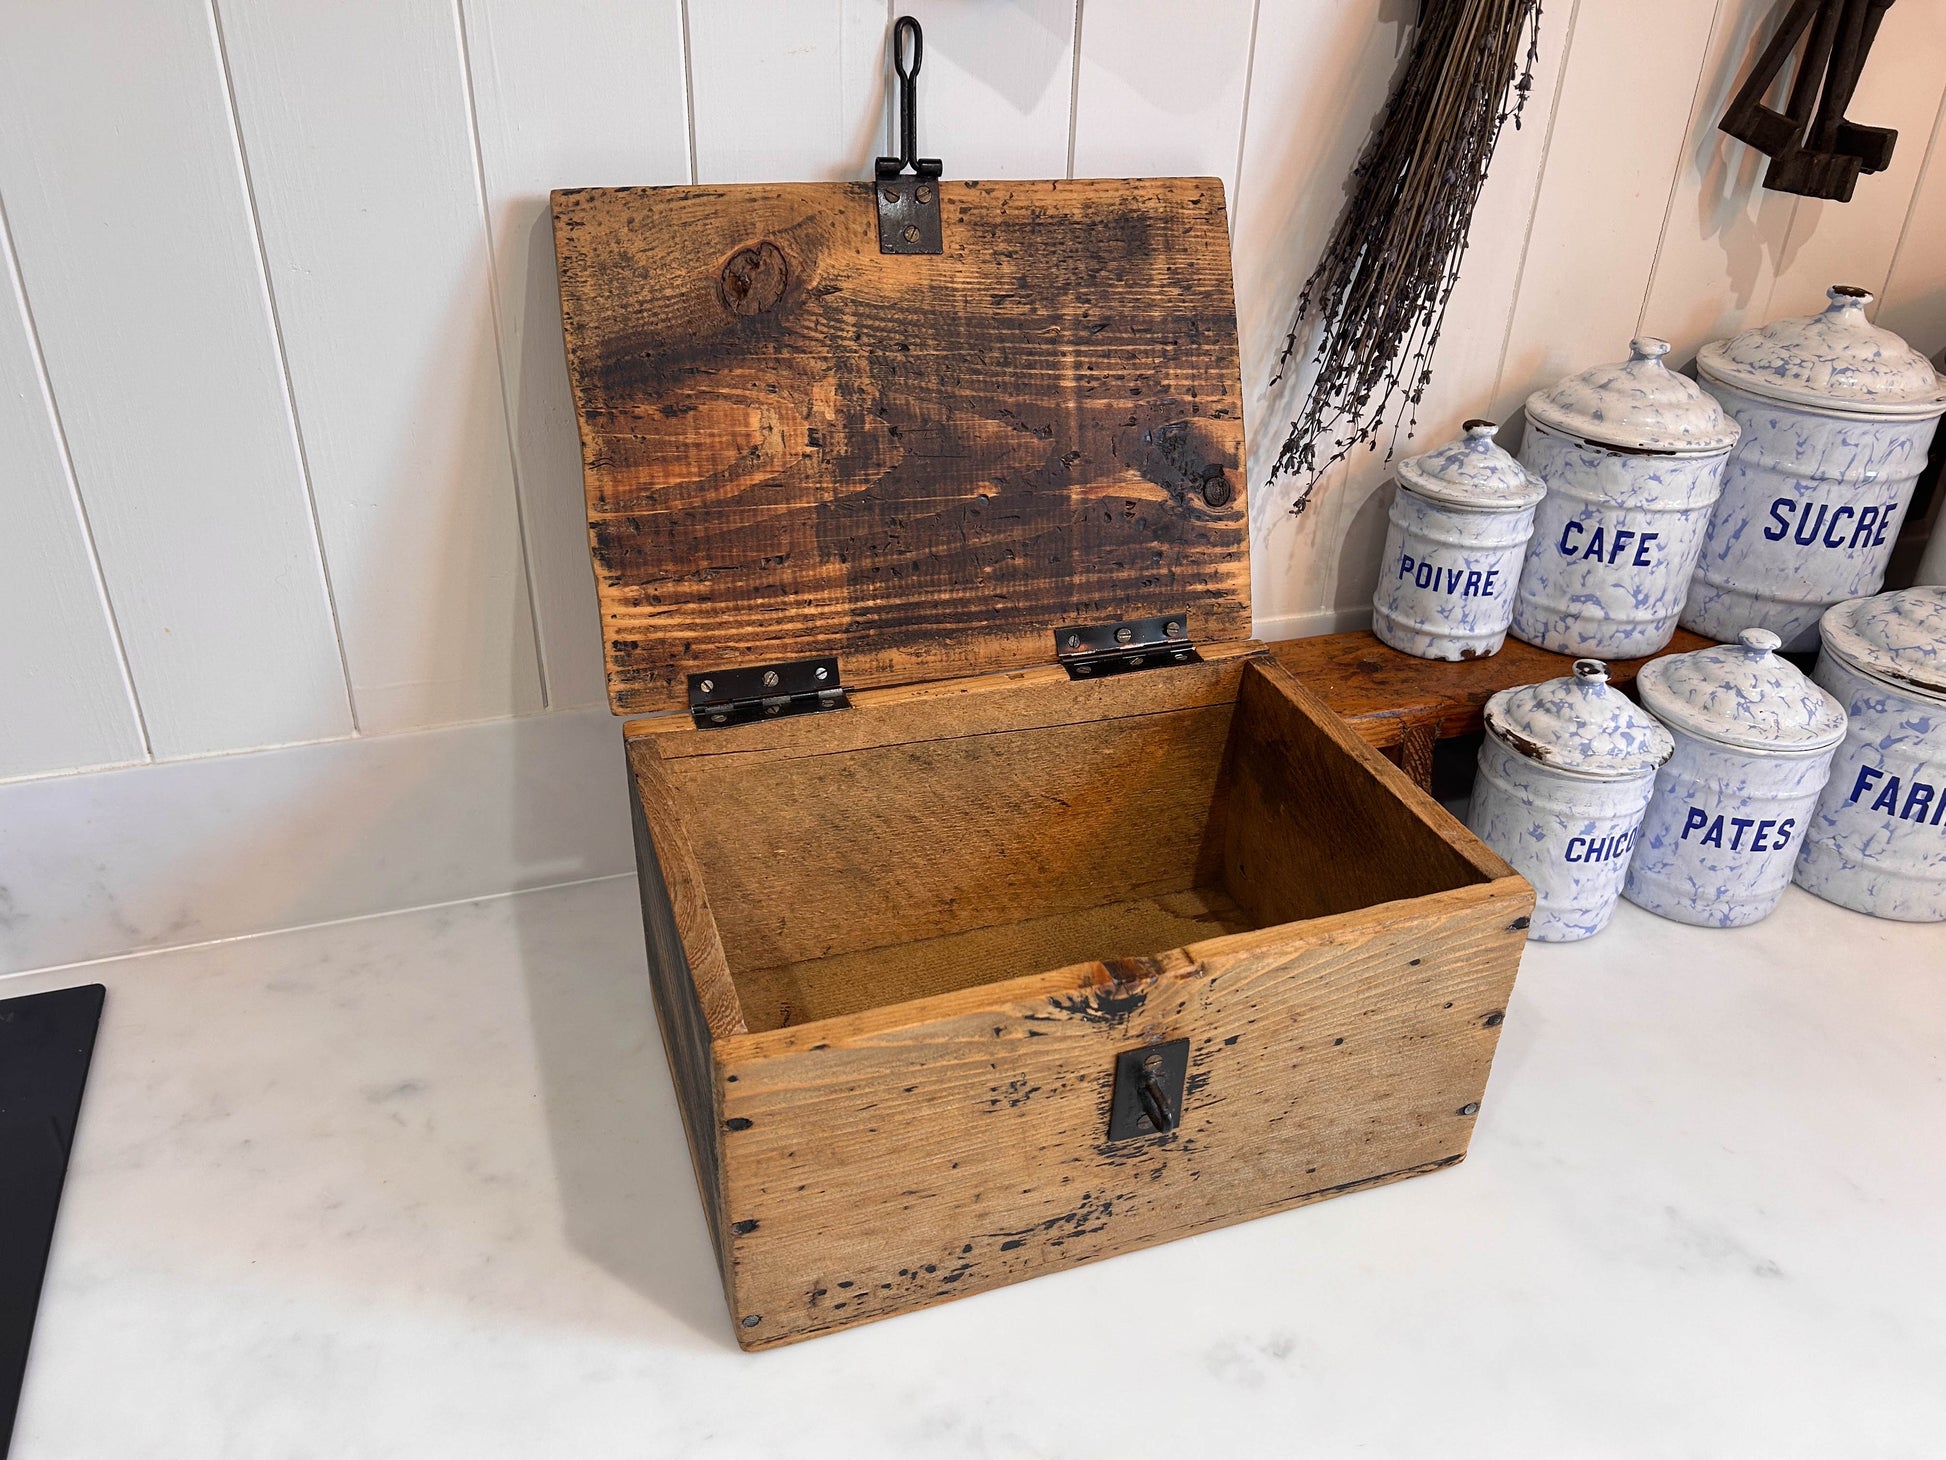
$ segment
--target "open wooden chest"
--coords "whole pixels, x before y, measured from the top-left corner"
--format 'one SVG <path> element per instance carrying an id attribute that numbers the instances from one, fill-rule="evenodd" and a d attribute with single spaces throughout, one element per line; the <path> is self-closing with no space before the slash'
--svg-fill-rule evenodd
<path id="1" fill-rule="evenodd" d="M 603 189 L 557 192 L 554 213 L 569 368 L 580 426 L 612 699 L 627 724 L 653 990 L 739 1341 L 762 1348 L 1460 1161 L 1466 1151 L 1533 904 L 1529 886 L 1250 642 L 1248 542 L 1236 336 L 1220 183 L 1173 180 L 935 183 L 943 241 L 937 254 L 882 253 L 873 184 Z"/>

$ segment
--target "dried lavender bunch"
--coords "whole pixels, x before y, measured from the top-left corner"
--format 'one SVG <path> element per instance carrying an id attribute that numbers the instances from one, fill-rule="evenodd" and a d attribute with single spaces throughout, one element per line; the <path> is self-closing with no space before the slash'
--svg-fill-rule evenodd
<path id="1" fill-rule="evenodd" d="M 1272 384 L 1284 377 L 1308 320 L 1317 332 L 1317 375 L 1270 471 L 1307 477 L 1290 511 L 1303 512 L 1320 477 L 1362 444 L 1374 450 L 1386 415 L 1397 397 L 1409 405 L 1408 435 L 1427 386 L 1445 312 L 1465 251 L 1471 220 L 1501 128 L 1510 118 L 1518 128 L 1537 59 L 1540 0 L 1426 0 L 1403 75 L 1352 177 L 1351 195 L 1325 252 L 1303 288 Z"/>

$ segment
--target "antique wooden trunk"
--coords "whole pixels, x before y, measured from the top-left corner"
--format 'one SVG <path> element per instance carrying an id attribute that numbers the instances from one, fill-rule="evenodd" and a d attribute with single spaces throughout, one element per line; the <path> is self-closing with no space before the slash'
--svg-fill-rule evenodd
<path id="1" fill-rule="evenodd" d="M 613 703 L 627 724 L 651 981 L 739 1341 L 762 1348 L 1460 1161 L 1466 1152 L 1533 905 L 1529 887 L 1249 640 L 1248 540 L 1237 348 L 1220 183 L 1176 180 L 938 183 L 939 252 L 883 253 L 873 184 L 572 190 L 553 198 L 561 289 Z"/>

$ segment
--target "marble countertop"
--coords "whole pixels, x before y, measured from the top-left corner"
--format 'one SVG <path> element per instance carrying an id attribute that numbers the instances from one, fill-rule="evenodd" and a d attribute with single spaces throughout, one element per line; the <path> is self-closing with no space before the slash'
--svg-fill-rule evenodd
<path id="1" fill-rule="evenodd" d="M 1946 1430 L 1946 928 L 1876 923 L 1793 891 L 1770 921 L 1735 933 L 1681 928 L 1629 907 L 1594 941 L 1528 949 L 1470 1158 L 1459 1167 L 758 1356 L 735 1349 L 650 1009 L 633 881 L 609 880 L 8 979 L 0 994 L 101 980 L 109 996 L 28 1376 L 14 1460 L 126 1457 L 975 1457 L 1479 1456 L 1938 1457 Z"/>

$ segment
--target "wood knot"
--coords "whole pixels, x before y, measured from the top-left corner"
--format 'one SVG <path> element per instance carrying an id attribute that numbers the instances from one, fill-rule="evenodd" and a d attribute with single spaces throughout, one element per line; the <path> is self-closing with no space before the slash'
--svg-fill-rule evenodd
<path id="1" fill-rule="evenodd" d="M 720 274 L 720 292 L 723 303 L 733 314 L 749 317 L 772 309 L 782 297 L 789 278 L 788 264 L 782 251 L 773 243 L 766 241 L 739 250 L 725 263 Z"/>

